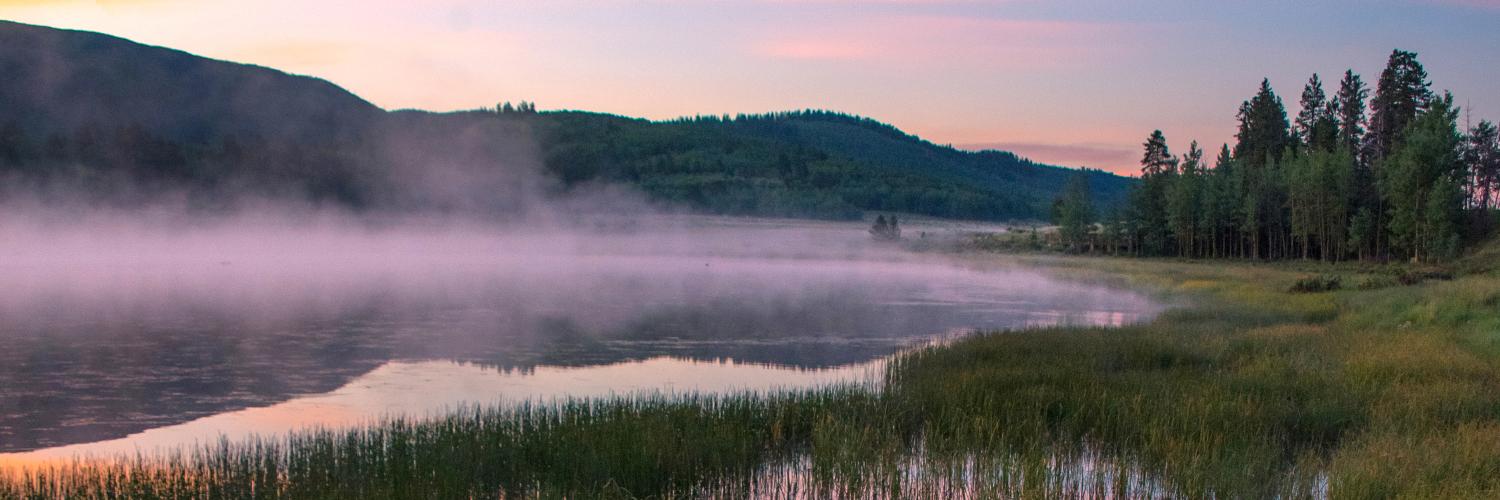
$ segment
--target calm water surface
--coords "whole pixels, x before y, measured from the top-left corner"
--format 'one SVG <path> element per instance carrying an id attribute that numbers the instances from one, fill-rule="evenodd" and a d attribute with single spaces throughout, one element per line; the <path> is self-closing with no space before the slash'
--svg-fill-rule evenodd
<path id="1" fill-rule="evenodd" d="M 1058 280 L 1023 268 L 976 269 L 933 258 L 830 255 L 770 256 L 684 251 L 665 254 L 573 245 L 562 250 L 501 240 L 442 244 L 443 251 L 430 251 L 431 237 L 396 244 L 319 248 L 303 253 L 260 251 L 252 243 L 209 253 L 190 245 L 188 253 L 159 255 L 143 244 L 130 259 L 89 259 L 87 255 L 19 258 L 1 266 L 7 291 L 0 300 L 0 466 L 81 454 L 110 455 L 318 425 L 351 425 L 390 415 L 426 415 L 465 404 L 656 391 L 732 391 L 803 387 L 868 376 L 886 355 L 932 339 L 965 331 L 1061 324 L 1119 325 L 1155 314 L 1160 306 L 1138 293 Z"/>

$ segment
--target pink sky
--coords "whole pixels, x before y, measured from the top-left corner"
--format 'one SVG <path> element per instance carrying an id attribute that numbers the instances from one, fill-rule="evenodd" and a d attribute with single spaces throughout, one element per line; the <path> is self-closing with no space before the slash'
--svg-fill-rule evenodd
<path id="1" fill-rule="evenodd" d="M 1417 50 L 1439 89 L 1450 89 L 1479 117 L 1500 118 L 1500 52 L 1473 49 L 1500 46 L 1500 2 L 1489 0 L 1333 0 L 1312 5 L 1284 0 L 1218 2 L 1101 0 L 694 1 L 557 0 L 544 2 L 440 0 L 430 2 L 269 0 L 253 3 L 174 0 L 0 0 L 0 18 L 59 27 L 93 30 L 217 58 L 259 64 L 326 78 L 385 108 L 469 109 L 505 100 L 533 100 L 543 109 L 581 109 L 660 119 L 689 115 L 823 108 L 870 116 L 942 144 L 1002 147 L 1043 162 L 1135 173 L 1138 144 L 1154 129 L 1162 128 L 1177 151 L 1196 138 L 1210 151 L 1232 138 L 1235 108 L 1267 76 L 1293 109 L 1302 84 L 1315 71 L 1329 81 L 1351 66 L 1373 83 L 1391 48 Z"/>

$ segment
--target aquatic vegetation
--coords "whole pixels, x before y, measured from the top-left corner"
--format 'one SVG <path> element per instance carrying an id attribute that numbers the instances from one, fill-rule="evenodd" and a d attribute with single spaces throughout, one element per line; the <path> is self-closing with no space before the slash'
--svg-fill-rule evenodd
<path id="1" fill-rule="evenodd" d="M 1172 296 L 1183 305 L 1148 323 L 1117 328 L 1065 327 L 989 333 L 893 357 L 879 383 L 760 395 L 644 396 L 468 409 L 430 420 L 394 420 L 358 429 L 305 431 L 289 438 L 226 443 L 174 455 L 109 462 L 84 461 L 0 478 L 0 498 L 67 497 L 605 497 L 796 496 L 849 498 L 1118 496 L 1123 497 L 1494 497 L 1500 490 L 1500 346 L 1500 277 L 1491 272 L 1461 273 L 1449 281 L 1301 294 L 1286 293 L 1308 271 L 1343 274 L 1356 281 L 1387 270 L 1360 269 L 1357 265 L 1249 264 L 1035 257 L 1022 260 L 1079 279 L 1127 282 Z"/>

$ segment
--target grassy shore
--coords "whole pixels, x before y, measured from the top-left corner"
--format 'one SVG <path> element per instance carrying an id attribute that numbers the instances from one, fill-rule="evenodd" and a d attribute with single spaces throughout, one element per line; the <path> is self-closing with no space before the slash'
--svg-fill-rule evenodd
<path id="1" fill-rule="evenodd" d="M 1053 328 L 983 335 L 906 354 L 892 361 L 880 387 L 850 386 L 764 396 L 647 397 L 465 411 L 437 420 L 397 421 L 364 429 L 304 432 L 289 439 L 224 444 L 168 457 L 77 464 L 18 475 L 0 474 L 0 497 L 314 497 L 341 498 L 817 496 L 822 497 L 1164 496 L 1381 498 L 1400 497 L 1494 498 L 1500 495 L 1500 273 L 1500 246 L 1494 245 L 1441 271 L 1346 265 L 1153 261 L 1035 256 L 1019 260 L 1080 279 L 1108 281 L 1157 291 L 1183 304 L 1148 323 L 1120 328 Z M 1292 294 L 1294 283 L 1311 275 L 1338 275 L 1342 290 Z"/>

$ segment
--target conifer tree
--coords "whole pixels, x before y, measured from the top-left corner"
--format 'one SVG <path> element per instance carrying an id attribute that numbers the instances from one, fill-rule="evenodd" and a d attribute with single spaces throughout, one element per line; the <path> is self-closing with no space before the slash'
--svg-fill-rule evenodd
<path id="1" fill-rule="evenodd" d="M 1169 173 L 1175 169 L 1178 160 L 1171 155 L 1162 131 L 1156 129 L 1143 144 L 1145 151 L 1141 162 L 1143 176 L 1149 176 Z"/>
<path id="2" fill-rule="evenodd" d="M 1433 98 L 1425 69 L 1417 59 L 1416 53 L 1395 49 L 1389 57 L 1387 65 L 1381 74 L 1371 106 L 1372 110 L 1366 148 L 1371 162 L 1378 162 L 1386 157 L 1399 141 L 1409 125 Z"/>
<path id="3" fill-rule="evenodd" d="M 1203 178 L 1202 221 L 1199 226 L 1207 232 L 1204 248 L 1204 254 L 1215 257 L 1229 256 L 1232 252 L 1237 226 L 1236 217 L 1238 204 L 1237 191 L 1234 185 L 1234 168 L 1232 155 L 1228 145 L 1223 144 L 1212 169 L 1205 171 Z"/>
<path id="4" fill-rule="evenodd" d="M 1388 207 L 1388 227 L 1392 248 L 1416 262 L 1450 256 L 1457 249 L 1459 238 L 1458 204 L 1462 198 L 1460 183 L 1464 176 L 1459 147 L 1461 138 L 1457 126 L 1457 113 L 1450 94 L 1442 98 L 1432 100 L 1402 134 L 1402 139 L 1390 153 L 1380 171 L 1381 189 Z"/>
<path id="5" fill-rule="evenodd" d="M 1240 124 L 1236 135 L 1237 143 L 1234 149 L 1234 157 L 1246 168 L 1254 169 L 1265 166 L 1272 160 L 1279 160 L 1281 155 L 1293 141 L 1285 107 L 1270 85 L 1268 79 L 1264 79 L 1256 95 L 1243 103 L 1238 115 Z"/>
<path id="6" fill-rule="evenodd" d="M 1179 256 L 1192 256 L 1195 252 L 1195 245 L 1198 234 L 1198 224 L 1201 211 L 1202 168 L 1203 152 L 1199 147 L 1197 141 L 1192 141 L 1188 153 L 1183 157 L 1178 174 L 1173 177 L 1168 188 L 1166 201 L 1167 209 L 1167 222 L 1176 242 Z"/>
<path id="7" fill-rule="evenodd" d="M 1326 96 L 1319 75 L 1314 73 L 1303 90 L 1299 104 L 1301 108 L 1295 120 L 1296 134 L 1303 144 L 1311 146 L 1317 142 L 1316 135 L 1320 133 L 1319 127 L 1325 124 L 1323 120 L 1327 117 Z"/>
<path id="8" fill-rule="evenodd" d="M 1495 191 L 1500 189 L 1500 136 L 1494 123 L 1487 121 L 1481 121 L 1471 129 L 1467 135 L 1464 151 L 1464 160 L 1469 172 L 1469 198 L 1477 209 L 1486 210 L 1495 207 Z"/>
<path id="9" fill-rule="evenodd" d="M 1166 200 L 1167 189 L 1175 173 L 1178 160 L 1170 154 L 1163 132 L 1155 130 L 1143 145 L 1145 151 L 1141 161 L 1142 169 L 1142 180 L 1131 193 L 1130 205 L 1132 224 L 1135 229 L 1139 245 L 1134 245 L 1139 253 L 1150 255 L 1160 255 L 1166 252 L 1170 233 L 1168 228 Z"/>
<path id="10" fill-rule="evenodd" d="M 1060 227 L 1060 233 L 1064 244 L 1068 247 L 1069 251 L 1081 251 L 1087 242 L 1093 223 L 1094 216 L 1087 173 L 1080 171 L 1073 175 L 1063 196 L 1059 201 L 1058 207 L 1057 222 Z"/>
<path id="11" fill-rule="evenodd" d="M 1358 152 L 1365 133 L 1365 110 L 1368 91 L 1360 77 L 1351 70 L 1347 70 L 1342 81 L 1338 92 L 1331 102 L 1338 126 L 1338 135 L 1340 143 L 1347 147 L 1352 151 Z"/>

